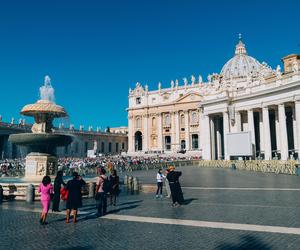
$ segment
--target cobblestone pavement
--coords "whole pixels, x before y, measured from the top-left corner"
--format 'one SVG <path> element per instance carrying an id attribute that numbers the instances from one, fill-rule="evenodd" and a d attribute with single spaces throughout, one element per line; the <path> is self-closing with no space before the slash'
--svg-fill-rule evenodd
<path id="1" fill-rule="evenodd" d="M 148 217 L 172 219 L 173 225 L 162 223 L 138 222 L 105 218 L 95 218 L 94 214 L 95 210 L 93 198 L 84 200 L 84 206 L 80 211 L 79 221 L 76 225 L 64 223 L 64 213 L 49 213 L 48 226 L 40 226 L 38 222 L 40 209 L 40 203 L 28 204 L 24 202 L 6 202 L 0 205 L 0 249 L 299 249 L 300 241 L 300 235 L 284 233 L 284 227 L 291 227 L 300 229 L 300 191 L 299 178 L 295 176 L 274 175 L 241 171 L 235 171 L 216 169 L 202 169 L 198 172 L 193 168 L 185 168 L 184 173 L 184 185 L 190 187 L 211 187 L 228 188 L 233 187 L 237 189 L 184 189 L 186 204 L 178 208 L 172 208 L 170 199 L 166 198 L 156 200 L 153 194 L 146 194 L 130 195 L 124 190 L 118 200 L 118 206 L 109 208 L 110 214 L 118 216 L 134 216 L 138 218 Z M 249 224 L 256 225 L 280 227 L 283 233 L 259 232 L 255 230 L 251 231 L 177 225 L 180 220 L 202 221 L 227 223 L 239 223 L 247 227 Z M 154 172 L 139 172 L 140 177 L 150 181 L 153 176 Z M 247 187 L 272 188 L 269 190 L 254 190 L 242 189 L 238 187 Z M 278 188 L 296 188 L 288 190 L 278 190 Z"/>

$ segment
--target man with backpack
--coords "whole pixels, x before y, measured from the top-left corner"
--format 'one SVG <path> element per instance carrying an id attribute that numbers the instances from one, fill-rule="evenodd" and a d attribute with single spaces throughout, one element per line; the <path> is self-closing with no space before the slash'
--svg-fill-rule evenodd
<path id="1" fill-rule="evenodd" d="M 107 210 L 107 193 L 109 192 L 110 188 L 110 183 L 106 175 L 105 174 L 106 172 L 104 168 L 100 168 L 99 175 L 96 180 L 96 195 L 95 195 L 97 210 L 97 216 L 100 217 L 105 215 Z"/>

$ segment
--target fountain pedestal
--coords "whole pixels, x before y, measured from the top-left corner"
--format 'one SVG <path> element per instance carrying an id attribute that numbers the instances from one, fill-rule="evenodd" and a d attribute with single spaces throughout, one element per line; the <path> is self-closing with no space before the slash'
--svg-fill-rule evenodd
<path id="1" fill-rule="evenodd" d="M 37 181 L 41 181 L 44 176 L 47 175 L 51 176 L 55 176 L 57 171 L 57 158 L 54 156 L 49 154 L 32 152 L 26 156 L 25 171 L 25 175 L 24 179 L 28 180 Z"/>

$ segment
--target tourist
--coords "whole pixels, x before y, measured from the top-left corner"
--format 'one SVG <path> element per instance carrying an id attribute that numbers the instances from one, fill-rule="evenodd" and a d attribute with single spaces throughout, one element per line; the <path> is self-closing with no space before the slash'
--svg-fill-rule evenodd
<path id="1" fill-rule="evenodd" d="M 38 192 L 41 194 L 41 198 L 40 198 L 42 206 L 42 211 L 40 219 L 40 223 L 41 225 L 45 225 L 47 224 L 46 220 L 50 205 L 51 199 L 51 197 L 53 193 L 53 187 L 51 183 L 51 178 L 48 176 L 44 176 L 42 182 L 39 186 Z"/>
<path id="2" fill-rule="evenodd" d="M 81 192 L 82 188 L 86 183 L 82 178 L 77 172 L 73 172 L 73 179 L 68 181 L 66 187 L 68 191 L 68 196 L 66 204 L 66 223 L 69 223 L 70 214 L 72 209 L 73 215 L 73 223 L 77 223 L 77 216 L 78 208 L 82 207 L 82 196 Z"/>
<path id="3" fill-rule="evenodd" d="M 109 178 L 111 188 L 110 191 L 110 205 L 116 206 L 116 199 L 119 194 L 120 191 L 119 186 L 119 175 L 118 177 L 117 172 L 114 168 L 114 170 L 112 170 L 112 173 Z"/>
<path id="4" fill-rule="evenodd" d="M 162 194 L 163 182 L 165 177 L 162 173 L 162 169 L 159 169 L 156 177 L 157 183 L 156 199 L 160 197 L 161 198 L 162 198 Z"/>
<path id="5" fill-rule="evenodd" d="M 175 169 L 174 165 L 169 167 L 169 172 L 167 176 L 167 178 L 169 182 L 171 193 L 173 203 L 172 206 L 174 207 L 178 207 L 183 201 L 183 197 L 181 187 L 179 181 L 179 177 L 183 174 L 179 171 L 174 171 Z"/>
<path id="6" fill-rule="evenodd" d="M 61 185 L 66 186 L 66 185 L 63 180 L 63 171 L 58 171 L 54 182 L 54 193 L 53 202 L 52 211 L 55 212 L 60 212 L 59 209 L 60 198 L 61 190 Z"/>
<path id="7" fill-rule="evenodd" d="M 106 172 L 104 168 L 100 168 L 99 173 L 99 175 L 96 180 L 96 197 L 95 195 L 97 211 L 97 216 L 100 217 L 105 215 L 107 210 L 107 190 L 105 190 L 107 185 L 108 179 L 106 175 L 105 174 Z"/>
<path id="8" fill-rule="evenodd" d="M 171 197 L 171 192 L 169 182 L 167 178 L 163 179 L 165 180 L 165 184 L 167 195 L 166 197 L 169 198 Z M 170 171 L 169 168 L 166 170 L 166 172 L 165 176 L 167 176 Z"/>

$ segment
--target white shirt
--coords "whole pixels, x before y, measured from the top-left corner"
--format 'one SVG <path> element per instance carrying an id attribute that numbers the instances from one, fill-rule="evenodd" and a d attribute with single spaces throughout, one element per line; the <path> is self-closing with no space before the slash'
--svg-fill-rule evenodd
<path id="1" fill-rule="evenodd" d="M 157 182 L 163 182 L 163 180 L 165 177 L 163 174 L 157 173 L 157 178 L 156 176 Z"/>

